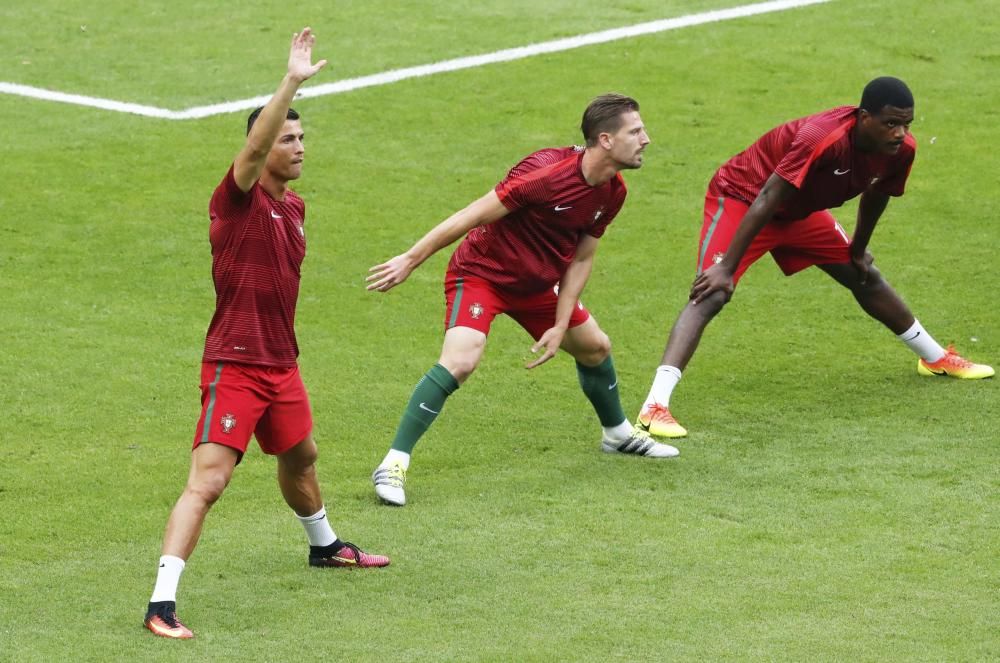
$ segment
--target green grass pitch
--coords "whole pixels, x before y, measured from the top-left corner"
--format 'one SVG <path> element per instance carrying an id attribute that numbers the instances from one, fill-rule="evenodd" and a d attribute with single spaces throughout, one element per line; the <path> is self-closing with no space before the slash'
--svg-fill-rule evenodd
<path id="1" fill-rule="evenodd" d="M 642 170 L 626 173 L 630 197 L 602 243 L 584 300 L 612 339 L 627 413 L 634 417 L 691 281 L 705 185 L 716 166 L 778 122 L 855 100 L 874 75 L 899 75 L 915 90 L 918 155 L 906 196 L 891 203 L 871 243 L 877 263 L 931 333 L 980 362 L 1000 364 L 998 177 L 998 48 L 989 0 L 887 5 L 838 0 L 825 4 L 674 31 L 299 102 L 308 144 L 304 176 L 295 186 L 308 203 L 308 246 L 297 318 L 302 368 L 314 405 L 323 490 L 337 534 L 394 559 L 384 572 L 308 569 L 304 535 L 276 490 L 274 461 L 253 447 L 210 519 L 180 584 L 179 613 L 198 635 L 192 642 L 166 642 L 141 629 L 166 517 L 184 482 L 198 403 L 198 363 L 213 304 L 206 216 L 209 195 L 241 145 L 245 112 L 177 122 L 0 95 L 3 140 L 0 242 L 0 661 L 213 660 L 455 661 L 668 660 L 980 661 L 1000 659 L 999 383 L 920 379 L 913 356 L 817 269 L 786 280 L 767 258 L 749 272 L 729 307 L 709 329 L 671 404 L 690 432 L 676 461 L 654 462 L 601 455 L 599 430 L 566 355 L 527 373 L 528 337 L 507 318 L 497 322 L 482 365 L 416 449 L 404 510 L 377 506 L 368 476 L 384 452 L 413 384 L 438 357 L 445 250 L 387 296 L 364 292 L 367 267 L 400 252 L 438 221 L 490 188 L 520 157 L 539 147 L 577 142 L 580 113 L 591 97 L 611 89 L 637 97 L 652 140 Z M 178 109 L 270 93 L 282 75 L 290 33 L 309 23 L 318 33 L 317 54 L 332 61 L 319 83 L 734 5 L 736 0 L 489 2 L 252 2 L 238 8 L 191 0 L 151 3 L 16 0 L 0 10 L 0 81 Z M 850 232 L 856 206 L 835 212 Z"/>

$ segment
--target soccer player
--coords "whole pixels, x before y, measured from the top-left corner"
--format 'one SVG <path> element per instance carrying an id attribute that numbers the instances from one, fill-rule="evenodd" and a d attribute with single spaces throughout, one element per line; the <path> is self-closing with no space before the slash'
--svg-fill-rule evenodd
<path id="1" fill-rule="evenodd" d="M 678 455 L 675 448 L 654 442 L 645 432 L 633 428 L 622 411 L 608 337 L 579 300 L 591 271 L 598 243 L 624 202 L 627 190 L 619 171 L 640 168 L 649 139 L 633 98 L 608 93 L 593 100 L 584 113 L 581 127 L 587 146 L 542 149 L 522 159 L 494 189 L 437 225 L 406 252 L 371 268 L 367 289 L 384 292 L 399 284 L 431 255 L 469 233 L 452 255 L 445 278 L 445 335 L 439 361 L 417 382 L 388 453 L 372 475 L 376 493 L 385 504 L 405 505 L 404 481 L 414 446 L 441 411 L 446 399 L 467 380 L 481 360 L 492 321 L 498 314 L 507 313 L 536 340 L 531 350 L 542 354 L 527 365 L 530 370 L 551 359 L 561 347 L 575 358 L 580 383 L 603 427 L 602 449 L 607 452 L 660 458 Z"/>
<path id="2" fill-rule="evenodd" d="M 153 634 L 171 638 L 191 638 L 193 633 L 176 617 L 175 597 L 180 575 L 197 542 L 208 511 L 225 489 L 253 434 L 264 451 L 277 456 L 277 478 L 282 495 L 304 526 L 309 543 L 308 564 L 317 567 L 381 567 L 390 563 L 387 557 L 367 554 L 336 537 L 326 517 L 316 472 L 317 447 L 312 436 L 312 420 L 308 397 L 297 366 L 298 351 L 293 325 L 301 264 L 305 254 L 304 202 L 287 184 L 300 176 L 304 154 L 303 133 L 298 114 L 288 106 L 299 86 L 326 65 L 326 59 L 312 64 L 313 33 L 308 27 L 292 38 L 287 73 L 270 102 L 249 116 L 246 142 L 212 196 L 209 208 L 214 283 L 217 295 L 216 310 L 208 331 L 201 373 L 202 411 L 196 428 L 188 483 L 170 515 L 165 532 L 157 579 L 144 621 Z"/>
<path id="3" fill-rule="evenodd" d="M 950 348 L 942 348 L 914 317 L 904 302 L 873 265 L 873 257 L 867 249 L 872 233 L 891 196 L 901 196 L 917 149 L 909 128 L 914 116 L 914 101 L 908 86 L 894 77 L 880 77 L 866 84 L 859 107 L 842 106 L 780 125 L 723 165 L 711 180 L 706 194 L 696 276 L 688 302 L 675 322 L 650 391 L 639 414 L 637 425 L 658 437 L 677 438 L 687 433 L 669 412 L 669 399 L 708 324 L 730 299 L 737 282 L 748 267 L 768 251 L 787 276 L 815 264 L 849 290 L 864 311 L 887 327 L 918 356 L 917 369 L 920 375 L 974 379 L 994 376 L 994 368 L 969 362 Z M 861 194 L 853 238 L 848 236 L 827 209 L 836 207 Z"/>

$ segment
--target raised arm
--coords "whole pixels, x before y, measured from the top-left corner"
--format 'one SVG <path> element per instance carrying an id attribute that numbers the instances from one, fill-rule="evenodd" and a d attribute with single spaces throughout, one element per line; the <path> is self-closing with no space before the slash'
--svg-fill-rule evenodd
<path id="1" fill-rule="evenodd" d="M 234 178 L 237 185 L 244 192 L 249 191 L 261 176 L 268 155 L 284 123 L 292 100 L 301 83 L 310 78 L 326 65 L 326 59 L 312 64 L 312 50 L 315 39 L 310 27 L 305 27 L 302 32 L 293 35 L 288 62 L 288 69 L 276 92 L 264 107 L 249 133 L 245 145 L 234 160 Z"/>
<path id="2" fill-rule="evenodd" d="M 776 174 L 772 174 L 766 182 L 744 216 L 725 254 L 720 262 L 710 267 L 697 277 L 691 289 L 690 297 L 696 305 L 717 289 L 726 292 L 728 300 L 734 289 L 733 276 L 742 258 L 750 244 L 767 222 L 771 220 L 782 204 L 790 198 L 796 190 L 794 186 Z"/>
<path id="3" fill-rule="evenodd" d="M 384 292 L 403 282 L 412 271 L 437 251 L 449 245 L 474 228 L 497 221 L 508 213 L 508 209 L 501 203 L 495 191 L 491 191 L 437 225 L 408 250 L 384 263 L 371 267 L 367 279 L 367 289 Z"/>

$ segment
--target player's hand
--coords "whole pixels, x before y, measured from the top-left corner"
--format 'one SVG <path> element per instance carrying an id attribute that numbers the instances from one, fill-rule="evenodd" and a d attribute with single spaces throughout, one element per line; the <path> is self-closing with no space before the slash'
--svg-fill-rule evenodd
<path id="1" fill-rule="evenodd" d="M 405 281 L 414 268 L 412 262 L 405 254 L 401 254 L 384 263 L 369 268 L 370 275 L 366 279 L 366 289 L 384 292 Z"/>
<path id="2" fill-rule="evenodd" d="M 315 42 L 315 37 L 310 27 L 304 27 L 301 33 L 293 34 L 288 62 L 288 74 L 293 78 L 301 82 L 313 76 L 327 64 L 327 60 L 323 59 L 314 64 L 312 62 L 312 48 Z"/>
<path id="3" fill-rule="evenodd" d="M 858 280 L 861 285 L 866 285 L 869 275 L 871 266 L 874 260 L 873 256 L 869 251 L 865 250 L 863 255 L 859 256 L 851 255 L 851 261 L 858 273 Z"/>
<path id="4" fill-rule="evenodd" d="M 696 278 L 692 286 L 689 298 L 697 305 L 715 291 L 721 291 L 725 293 L 725 302 L 730 300 L 734 290 L 733 274 L 727 269 L 716 264 L 711 266 Z"/>
<path id="5" fill-rule="evenodd" d="M 561 345 L 566 329 L 558 326 L 547 330 L 531 348 L 531 352 L 535 354 L 544 349 L 544 352 L 536 359 L 526 365 L 526 369 L 532 369 L 546 362 L 556 355 Z"/>

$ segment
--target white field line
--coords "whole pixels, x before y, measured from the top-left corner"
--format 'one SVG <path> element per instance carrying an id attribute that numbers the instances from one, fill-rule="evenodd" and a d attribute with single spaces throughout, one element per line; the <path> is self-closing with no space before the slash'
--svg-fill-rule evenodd
<path id="1" fill-rule="evenodd" d="M 587 46 L 709 23 L 723 21 L 829 2 L 831 0 L 775 0 L 649 22 L 483 54 L 401 69 L 304 88 L 299 91 L 298 98 L 318 97 L 387 84 L 407 79 L 510 61 Z M 176 120 L 201 118 L 252 109 L 267 102 L 271 95 L 204 106 L 199 106 L 177 111 L 151 106 L 66 93 L 6 82 L 0 82 L 0 93 L 85 106 L 157 118 Z"/>

